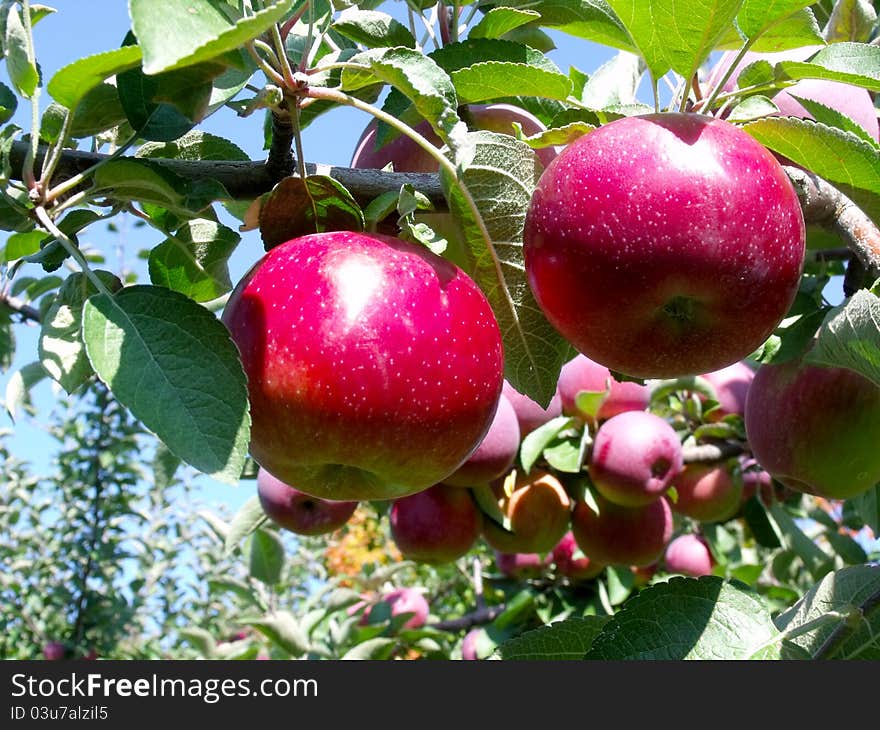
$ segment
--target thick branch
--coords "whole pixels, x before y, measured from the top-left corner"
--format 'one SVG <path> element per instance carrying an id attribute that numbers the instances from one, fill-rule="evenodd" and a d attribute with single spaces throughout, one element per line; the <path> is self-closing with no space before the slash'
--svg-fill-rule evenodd
<path id="1" fill-rule="evenodd" d="M 880 231 L 870 218 L 849 198 L 830 184 L 815 174 L 793 166 L 784 166 L 785 171 L 793 183 L 803 210 L 805 221 L 822 226 L 836 233 L 873 277 L 880 276 Z"/>
<path id="2" fill-rule="evenodd" d="M 687 447 L 683 449 L 683 462 L 685 463 L 721 461 L 744 453 L 746 447 L 743 443 L 735 441 L 725 441 L 725 442 L 714 444 L 702 444 L 698 446 Z"/>
<path id="3" fill-rule="evenodd" d="M 454 632 L 468 629 L 474 626 L 487 624 L 491 622 L 504 611 L 506 605 L 502 604 L 501 605 L 486 607 L 478 609 L 459 618 L 434 623 L 429 626 L 442 631 Z"/>
<path id="4" fill-rule="evenodd" d="M 36 323 L 41 323 L 41 317 L 39 311 L 35 308 L 25 303 L 17 298 L 0 293 L 0 305 L 4 305 L 20 316 L 23 321 L 32 321 Z"/>
<path id="5" fill-rule="evenodd" d="M 212 179 L 221 183 L 233 199 L 249 200 L 271 190 L 278 181 L 290 174 L 286 161 L 269 155 L 273 165 L 260 161 L 197 161 L 151 158 L 151 162 L 174 172 L 188 180 Z M 382 193 L 398 189 L 407 182 L 426 195 L 440 209 L 446 209 L 446 204 L 437 175 L 430 173 L 392 173 L 371 169 L 357 169 L 310 163 L 306 163 L 307 175 L 318 174 L 332 177 L 344 185 L 361 205 L 365 205 Z M 108 156 L 75 150 L 65 150 L 56 172 L 57 177 L 68 178 L 85 171 Z M 15 142 L 9 155 L 14 178 L 18 180 L 27 149 L 26 143 Z M 46 151 L 46 147 L 40 147 L 36 164 L 41 165 Z M 293 165 L 293 157 L 289 154 L 290 170 Z"/>

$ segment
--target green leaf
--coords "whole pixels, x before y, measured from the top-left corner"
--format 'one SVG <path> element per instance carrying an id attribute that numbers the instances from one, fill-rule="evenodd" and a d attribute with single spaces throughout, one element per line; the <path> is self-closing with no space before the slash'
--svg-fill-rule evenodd
<path id="1" fill-rule="evenodd" d="M 829 45 L 822 49 L 808 61 L 782 61 L 776 65 L 777 72 L 783 79 L 788 78 L 794 79 L 813 78 L 832 80 L 861 86 L 872 91 L 880 91 L 880 47 L 868 44 L 843 42 Z"/>
<path id="2" fill-rule="evenodd" d="M 590 77 L 583 87 L 580 97 L 581 102 L 589 108 L 600 110 L 616 105 L 632 103 L 636 101 L 636 92 L 643 72 L 641 59 L 634 54 L 622 51 L 600 66 Z"/>
<path id="3" fill-rule="evenodd" d="M 0 83 L 0 124 L 5 124 L 14 114 L 18 105 L 18 99 L 9 87 L 4 84 Z"/>
<path id="4" fill-rule="evenodd" d="M 607 616 L 589 616 L 585 617 L 573 617 L 528 631 L 501 644 L 498 648 L 498 652 L 503 660 L 581 660 L 590 649 L 593 642 L 611 617 Z"/>
<path id="5" fill-rule="evenodd" d="M 880 485 L 878 485 L 849 500 L 849 503 L 854 507 L 856 512 L 863 522 L 873 531 L 874 535 L 880 535 Z"/>
<path id="6" fill-rule="evenodd" d="M 220 161 L 224 160 L 245 161 L 250 159 L 246 152 L 229 140 L 203 131 L 193 130 L 181 137 L 172 141 L 164 142 L 146 142 L 140 146 L 135 155 L 136 157 L 149 159 L 160 158 L 193 161 L 202 161 L 207 160 Z"/>
<path id="7" fill-rule="evenodd" d="M 689 0 L 685 3 L 675 0 L 609 0 L 609 4 L 625 26 L 655 79 L 659 79 L 671 68 L 689 80 L 729 29 L 742 5 L 742 0 Z"/>
<path id="8" fill-rule="evenodd" d="M 93 375 L 93 370 L 86 356 L 81 336 L 83 307 L 87 299 L 97 293 L 97 289 L 85 274 L 75 272 L 67 278 L 55 297 L 43 320 L 38 347 L 40 359 L 45 370 L 69 393 L 74 392 Z M 111 272 L 96 270 L 96 274 L 109 290 L 115 291 L 122 287 L 122 283 Z"/>
<path id="9" fill-rule="evenodd" d="M 237 484 L 246 456 L 250 429 L 246 381 L 237 349 L 223 324 L 206 309 L 180 294 L 158 287 L 139 285 L 124 288 L 112 296 L 98 295 L 87 300 L 83 315 L 83 336 L 87 354 L 97 374 L 123 404 L 179 457 L 196 468 L 226 483 Z"/>
<path id="10" fill-rule="evenodd" d="M 152 75 L 209 60 L 240 47 L 261 34 L 286 15 L 292 4 L 292 0 L 267 1 L 264 8 L 246 18 L 231 19 L 218 2 L 211 0 L 188 0 L 184 3 L 173 0 L 129 0 L 129 11 L 133 30 L 143 51 L 145 74 Z"/>
<path id="11" fill-rule="evenodd" d="M 13 86 L 21 96 L 30 99 L 34 94 L 39 83 L 39 75 L 36 65 L 28 56 L 28 32 L 23 23 L 21 15 L 17 6 L 8 9 L 4 42 L 8 74 Z"/>
<path id="12" fill-rule="evenodd" d="M 561 72 L 552 72 L 523 64 L 491 61 L 476 64 L 452 73 L 451 77 L 461 104 L 476 103 L 520 94 L 537 97 L 564 100 L 570 95 L 572 87 L 570 78 Z"/>
<path id="13" fill-rule="evenodd" d="M 838 183 L 880 194 L 880 156 L 876 147 L 851 134 L 817 122 L 789 117 L 769 117 L 747 124 L 742 128 L 762 144 L 833 183 Z"/>
<path id="14" fill-rule="evenodd" d="M 180 292 L 198 302 L 211 301 L 231 291 L 232 287 L 227 261 L 241 239 L 240 235 L 228 227 L 208 219 L 198 219 L 188 222 L 162 243 L 151 250 L 149 257 L 149 272 L 151 283 Z"/>
<path id="15" fill-rule="evenodd" d="M 16 340 L 13 327 L 12 314 L 12 309 L 4 304 L 0 304 L 0 373 L 6 373 L 11 366 L 15 355 Z"/>
<path id="16" fill-rule="evenodd" d="M 253 532 L 245 543 L 244 554 L 249 567 L 249 575 L 271 587 L 279 583 L 284 563 L 284 549 L 280 537 L 272 530 L 258 529 Z"/>
<path id="17" fill-rule="evenodd" d="M 431 58 L 418 51 L 403 47 L 368 50 L 351 58 L 349 63 L 363 65 L 363 70 L 346 69 L 342 75 L 343 90 L 355 91 L 380 81 L 392 85 L 410 101 L 421 116 L 428 120 L 441 139 L 455 151 L 467 129 L 465 124 L 458 118 L 457 109 L 459 103 L 453 83 L 446 72 Z"/>
<path id="18" fill-rule="evenodd" d="M 540 19 L 540 13 L 533 10 L 528 10 L 509 7 L 496 7 L 491 9 L 468 31 L 468 37 L 472 39 L 477 38 L 499 38 L 514 29 Z"/>
<path id="19" fill-rule="evenodd" d="M 727 121 L 734 123 L 740 123 L 747 122 L 778 113 L 778 107 L 767 97 L 760 95 L 756 95 L 747 98 L 732 108 L 729 115 L 727 117 Z"/>
<path id="20" fill-rule="evenodd" d="M 505 351 L 505 376 L 514 388 L 544 406 L 552 399 L 562 364 L 569 358 L 569 345 L 549 323 L 535 301 L 524 272 L 522 241 L 525 216 L 539 172 L 533 151 L 513 137 L 485 131 L 468 134 L 468 141 L 475 146 L 473 159 L 461 174 L 460 181 L 453 180 L 447 171 L 441 169 L 441 182 L 451 209 L 461 226 L 468 260 L 467 270 L 487 296 L 502 331 Z"/>
<path id="21" fill-rule="evenodd" d="M 163 444 L 159 442 L 156 447 L 152 462 L 153 478 L 154 487 L 159 490 L 163 490 L 173 485 L 174 477 L 182 461 L 175 455 Z"/>
<path id="22" fill-rule="evenodd" d="M 736 17 L 738 27 L 748 40 L 761 35 L 775 25 L 812 4 L 809 0 L 743 0 L 741 9 Z"/>
<path id="23" fill-rule="evenodd" d="M 216 645 L 214 638 L 207 630 L 197 627 L 188 627 L 180 630 L 180 634 L 181 638 L 191 643 L 196 650 L 201 654 L 203 658 L 209 659 L 213 657 L 215 653 Z"/>
<path id="24" fill-rule="evenodd" d="M 787 641 L 813 657 L 834 631 L 839 629 L 845 620 L 834 616 L 833 612 L 845 614 L 873 599 L 876 607 L 876 598 L 880 591 L 880 565 L 865 565 L 846 568 L 827 575 L 807 592 L 799 602 L 776 618 L 776 624 L 781 631 L 793 632 L 818 620 L 819 625 Z M 826 658 L 880 660 L 880 611 L 874 610 L 863 615 L 853 611 L 852 620 L 843 639 Z M 829 621 L 820 621 L 826 616 Z"/>
<path id="25" fill-rule="evenodd" d="M 555 28 L 564 33 L 624 50 L 633 50 L 633 42 L 620 20 L 605 0 L 540 0 L 528 4 L 530 9 L 541 14 L 541 25 Z"/>
<path id="26" fill-rule="evenodd" d="M 558 471 L 576 474 L 580 472 L 584 464 L 587 449 L 592 443 L 592 438 L 589 429 L 584 428 L 581 432 L 551 445 L 544 449 L 543 455 L 549 465 Z"/>
<path id="27" fill-rule="evenodd" d="M 264 246 L 267 251 L 275 246 L 299 236 L 319 232 L 342 230 L 361 231 L 364 227 L 364 215 L 356 201 L 343 185 L 329 176 L 314 175 L 303 178 L 293 176 L 285 178 L 275 186 L 262 205 L 259 216 L 260 230 Z"/>
<path id="28" fill-rule="evenodd" d="M 20 409 L 29 409 L 31 406 L 30 389 L 46 378 L 48 374 L 40 362 L 33 362 L 24 366 L 12 374 L 7 382 L 5 390 L 5 407 L 11 419 L 15 421 Z"/>
<path id="29" fill-rule="evenodd" d="M 141 48 L 136 45 L 128 45 L 109 51 L 85 57 L 63 67 L 53 75 L 47 86 L 47 90 L 54 100 L 67 109 L 75 110 L 85 95 L 108 78 L 139 65 L 142 58 Z"/>
<path id="30" fill-rule="evenodd" d="M 345 9 L 331 28 L 356 42 L 371 48 L 398 46 L 415 48 L 417 43 L 411 32 L 401 23 L 386 13 L 370 10 L 360 10 L 356 6 Z"/>
<path id="31" fill-rule="evenodd" d="M 813 11 L 809 8 L 805 8 L 777 23 L 762 34 L 752 46 L 752 50 L 756 52 L 775 52 L 797 48 L 810 45 L 820 45 L 824 42 L 821 31 Z M 740 40 L 736 45 L 737 49 L 743 44 Z"/>
<path id="32" fill-rule="evenodd" d="M 294 615 L 286 611 L 276 611 L 263 617 L 244 619 L 241 623 L 252 626 L 270 640 L 275 645 L 293 657 L 303 656 L 309 649 L 309 643 L 308 638 L 298 623 Z"/>
<path id="33" fill-rule="evenodd" d="M 846 132 L 850 132 L 874 147 L 878 148 L 878 142 L 862 126 L 846 115 L 813 99 L 798 96 L 788 91 L 790 96 L 800 103 L 817 121 L 826 125 L 838 128 Z"/>
<path id="34" fill-rule="evenodd" d="M 819 580 L 833 568 L 833 557 L 824 552 L 814 541 L 801 530 L 784 505 L 779 502 L 775 502 L 769 506 L 768 515 L 773 520 L 784 547 L 794 552 L 803 562 L 808 572 L 814 580 Z"/>
<path id="35" fill-rule="evenodd" d="M 839 533 L 836 528 L 826 530 L 823 536 L 828 542 L 836 554 L 841 557 L 847 565 L 859 565 L 865 563 L 868 559 L 867 555 L 861 545 L 848 535 Z"/>
<path id="36" fill-rule="evenodd" d="M 837 0 L 823 32 L 824 39 L 829 43 L 846 41 L 863 42 L 869 41 L 877 19 L 877 11 L 869 0 Z"/>
<path id="37" fill-rule="evenodd" d="M 712 576 L 699 578 L 672 577 L 668 582 L 655 584 L 644 589 L 631 598 L 605 626 L 585 658 L 593 660 L 652 659 L 670 660 L 693 659 L 705 660 L 712 659 L 739 660 L 753 658 L 770 659 L 779 657 L 779 647 L 772 644 L 778 633 L 760 596 L 741 584 Z"/>
<path id="38" fill-rule="evenodd" d="M 347 660 L 382 660 L 389 659 L 393 653 L 397 645 L 397 640 L 392 638 L 382 637 L 374 637 L 358 644 L 343 655 L 340 659 Z"/>
<path id="39" fill-rule="evenodd" d="M 759 545 L 769 548 L 777 548 L 782 547 L 781 537 L 776 526 L 768 516 L 766 508 L 757 496 L 753 496 L 744 504 L 742 513 L 748 527 L 756 541 Z"/>
<path id="40" fill-rule="evenodd" d="M 267 518 L 260 503 L 259 497 L 255 494 L 242 505 L 234 516 L 225 539 L 224 550 L 224 555 L 230 555 L 242 539 L 253 533 L 266 522 Z"/>
<path id="41" fill-rule="evenodd" d="M 819 331 L 817 342 L 807 356 L 807 362 L 828 366 L 850 368 L 880 386 L 880 299 L 869 291 L 863 289 L 856 292 L 846 303 L 831 310 Z"/>
<path id="42" fill-rule="evenodd" d="M 47 236 L 46 232 L 41 230 L 28 231 L 30 232 L 14 233 L 8 236 L 6 243 L 3 259 L 8 262 L 31 255 L 40 250 L 40 244 Z"/>

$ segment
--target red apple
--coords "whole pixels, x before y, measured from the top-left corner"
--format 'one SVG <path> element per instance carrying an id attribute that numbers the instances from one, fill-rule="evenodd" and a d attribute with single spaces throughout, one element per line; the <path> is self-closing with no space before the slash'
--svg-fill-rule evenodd
<path id="1" fill-rule="evenodd" d="M 358 505 L 358 501 L 333 501 L 314 497 L 286 484 L 272 475 L 261 467 L 257 476 L 257 490 L 260 503 L 267 516 L 277 525 L 292 532 L 302 535 L 317 535 L 329 533 L 342 527 L 351 517 Z"/>
<path id="2" fill-rule="evenodd" d="M 659 563 L 655 562 L 645 566 L 630 566 L 630 569 L 633 576 L 635 587 L 643 587 L 647 585 L 656 573 L 659 567 Z"/>
<path id="3" fill-rule="evenodd" d="M 798 289 L 804 257 L 804 220 L 794 188 L 774 156 L 745 132 L 722 120 L 698 114 L 665 113 L 623 118 L 603 126 L 569 144 L 542 174 L 529 206 L 524 233 L 525 266 L 530 285 L 546 317 L 577 350 L 610 369 L 642 378 L 665 378 L 699 374 L 723 368 L 747 356 L 765 340 L 788 311 Z"/>
<path id="4" fill-rule="evenodd" d="M 392 162 L 395 172 L 438 172 L 439 165 L 433 156 L 408 137 L 400 135 L 376 149 L 377 123 L 374 118 L 367 126 L 358 142 L 350 164 L 354 168 L 364 168 L 382 169 Z M 513 122 L 519 123 L 528 137 L 546 130 L 542 122 L 529 112 L 509 104 L 497 103 L 485 105 L 469 105 L 467 109 L 470 115 L 472 130 L 486 130 L 510 135 L 514 134 Z M 436 147 L 441 147 L 443 143 L 426 120 L 415 125 L 414 129 Z M 545 168 L 556 155 L 555 147 L 547 147 L 535 151 L 539 161 Z"/>
<path id="5" fill-rule="evenodd" d="M 472 455 L 451 475 L 444 480 L 445 484 L 463 487 L 468 487 L 490 482 L 507 474 L 514 462 L 520 445 L 520 433 L 516 414 L 513 407 L 502 391 L 494 418 L 488 432 Z"/>
<path id="6" fill-rule="evenodd" d="M 583 417 L 587 415 L 577 407 L 576 398 L 579 392 L 584 391 L 602 392 L 606 390 L 606 384 L 610 384 L 609 394 L 600 407 L 595 417 L 600 421 L 626 411 L 642 411 L 647 408 L 651 394 L 647 387 L 634 382 L 620 382 L 614 379 L 607 368 L 582 355 L 578 355 L 562 367 L 558 383 L 558 390 L 561 399 L 563 412 L 568 415 Z"/>
<path id="7" fill-rule="evenodd" d="M 67 651 L 65 644 L 60 641 L 54 640 L 46 643 L 43 648 L 43 653 L 45 660 L 54 661 L 62 660 L 66 657 Z"/>
<path id="8" fill-rule="evenodd" d="M 606 500 L 599 494 L 593 494 L 598 512 L 585 501 L 576 504 L 572 517 L 572 531 L 579 547 L 593 559 L 607 565 L 646 566 L 658 561 L 671 537 L 673 526 L 672 512 L 664 496 L 642 507 L 623 507 Z"/>
<path id="9" fill-rule="evenodd" d="M 736 513 L 741 503 L 743 487 L 742 482 L 735 479 L 725 464 L 713 464 L 693 463 L 685 466 L 682 472 L 673 479 L 671 484 L 677 491 L 677 500 L 671 504 L 674 511 L 702 522 L 711 522 L 727 520 Z"/>
<path id="10" fill-rule="evenodd" d="M 590 455 L 589 472 L 593 484 L 604 497 L 621 506 L 641 506 L 654 501 L 665 493 L 674 477 L 682 470 L 682 448 L 677 434 L 665 420 L 652 413 L 644 411 L 626 411 L 606 420 L 597 431 Z"/>
<path id="11" fill-rule="evenodd" d="M 790 489 L 779 482 L 775 482 L 769 473 L 760 466 L 754 458 L 743 455 L 739 458 L 739 468 L 743 485 L 742 502 L 747 501 L 760 492 L 760 498 L 764 504 L 770 504 L 773 500 L 783 502 L 801 493 Z"/>
<path id="12" fill-rule="evenodd" d="M 502 388 L 503 351 L 499 327 L 487 299 L 473 281 L 456 266 L 420 246 L 385 236 L 340 231 L 307 235 L 274 247 L 237 283 L 222 317 L 239 349 L 247 378 L 252 422 L 250 450 L 255 460 L 279 479 L 313 496 L 337 500 L 391 499 L 424 490 L 453 473 L 476 449 L 492 422 Z"/>
<path id="13" fill-rule="evenodd" d="M 489 545 L 499 551 L 507 553 L 545 553 L 551 551 L 565 533 L 570 517 L 571 500 L 560 481 L 550 473 L 536 470 L 529 474 L 518 477 L 511 495 L 502 494 L 498 505 L 506 515 L 510 524 L 510 532 L 489 518 L 483 520 L 483 535 Z"/>
<path id="14" fill-rule="evenodd" d="M 605 566 L 584 555 L 578 546 L 573 534 L 570 530 L 563 537 L 552 551 L 553 563 L 558 573 L 573 581 L 589 580 L 599 575 Z"/>
<path id="15" fill-rule="evenodd" d="M 507 577 L 520 579 L 527 578 L 537 578 L 544 574 L 552 559 L 551 555 L 543 556 L 536 553 L 506 553 L 495 550 L 495 562 L 499 571 Z"/>
<path id="16" fill-rule="evenodd" d="M 429 612 L 429 605 L 422 593 L 416 589 L 404 587 L 392 591 L 383 595 L 380 601 L 390 605 L 392 618 L 403 614 L 413 614 L 403 625 L 404 629 L 416 629 L 422 627 L 426 622 Z M 366 616 L 369 621 L 369 611 Z"/>
<path id="17" fill-rule="evenodd" d="M 746 397 L 751 383 L 754 378 L 755 370 L 744 362 L 738 362 L 725 368 L 702 375 L 713 387 L 716 392 L 719 406 L 714 415 L 717 420 L 726 415 L 735 414 L 742 416 L 744 414 Z"/>
<path id="18" fill-rule="evenodd" d="M 558 389 L 545 409 L 529 397 L 518 392 L 505 379 L 502 393 L 510 402 L 513 407 L 517 417 L 521 438 L 525 438 L 531 432 L 552 419 L 561 415 L 561 401 Z"/>
<path id="19" fill-rule="evenodd" d="M 667 571 L 671 573 L 678 573 L 694 577 L 712 574 L 712 569 L 715 562 L 708 544 L 702 536 L 691 534 L 683 534 L 671 541 L 666 550 L 664 562 Z"/>
<path id="20" fill-rule="evenodd" d="M 480 535 L 482 522 L 481 513 L 474 502 L 469 490 L 438 484 L 418 493 L 394 500 L 390 513 L 390 524 L 392 538 L 404 558 L 421 562 L 437 564 L 451 562 L 466 554 L 471 548 Z"/>
<path id="21" fill-rule="evenodd" d="M 480 660 L 478 649 L 478 645 L 481 637 L 486 631 L 478 626 L 470 630 L 465 636 L 462 641 L 461 650 L 461 656 L 462 660 Z"/>
<path id="22" fill-rule="evenodd" d="M 776 93 L 772 98 L 781 115 L 812 119 L 812 116 L 794 96 L 816 101 L 851 118 L 861 126 L 876 140 L 880 140 L 877 114 L 870 94 L 866 89 L 845 83 L 821 79 L 803 79 L 789 87 Z M 724 92 L 731 92 L 737 88 L 740 72 L 747 66 L 761 59 L 773 64 L 785 61 L 806 61 L 824 46 L 813 45 L 778 52 L 766 53 L 747 52 L 722 88 Z M 729 51 L 723 54 L 707 79 L 707 86 L 713 87 L 735 60 L 737 52 Z"/>
<path id="23" fill-rule="evenodd" d="M 880 387 L 852 370 L 815 366 L 798 359 L 775 365 L 761 365 L 749 391 L 746 404 L 745 423 L 748 441 L 755 459 L 777 480 L 791 489 L 832 499 L 848 499 L 862 493 L 880 482 L 880 451 L 877 440 L 880 429 Z"/>

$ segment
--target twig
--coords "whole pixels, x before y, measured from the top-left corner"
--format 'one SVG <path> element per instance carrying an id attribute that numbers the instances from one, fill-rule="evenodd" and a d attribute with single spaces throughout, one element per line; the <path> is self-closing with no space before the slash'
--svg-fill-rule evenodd
<path id="1" fill-rule="evenodd" d="M 23 321 L 31 321 L 37 323 L 41 323 L 41 316 L 39 310 L 29 305 L 17 298 L 1 293 L 0 294 L 0 305 L 4 305 L 20 316 Z"/>
<path id="2" fill-rule="evenodd" d="M 482 565 L 479 558 L 474 558 L 473 565 L 473 572 L 472 577 L 475 594 L 475 603 L 478 610 L 486 608 L 482 572 Z"/>
<path id="3" fill-rule="evenodd" d="M 859 260 L 872 277 L 880 276 L 880 231 L 867 214 L 845 195 L 823 179 L 811 172 L 792 166 L 784 166 L 784 170 L 793 183 L 803 210 L 805 221 L 823 226 L 836 233 Z"/>
<path id="4" fill-rule="evenodd" d="M 492 621 L 505 610 L 505 604 L 492 606 L 479 609 L 455 619 L 437 622 L 430 625 L 432 628 L 443 631 L 455 632 L 468 629 L 474 626 L 486 624 Z"/>
<path id="5" fill-rule="evenodd" d="M 683 449 L 683 462 L 685 463 L 721 461 L 744 453 L 746 448 L 744 443 L 736 441 L 727 441 L 717 444 L 702 444 L 698 446 L 687 447 Z"/>

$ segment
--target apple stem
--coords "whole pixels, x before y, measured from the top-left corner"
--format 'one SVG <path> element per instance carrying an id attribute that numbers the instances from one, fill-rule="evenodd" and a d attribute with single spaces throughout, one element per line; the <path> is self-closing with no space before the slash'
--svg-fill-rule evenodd
<path id="1" fill-rule="evenodd" d="M 865 212 L 839 190 L 816 174 L 797 167 L 787 165 L 782 167 L 793 184 L 803 210 L 805 222 L 819 225 L 836 233 L 858 259 L 869 275 L 875 278 L 880 275 L 880 230 Z"/>

